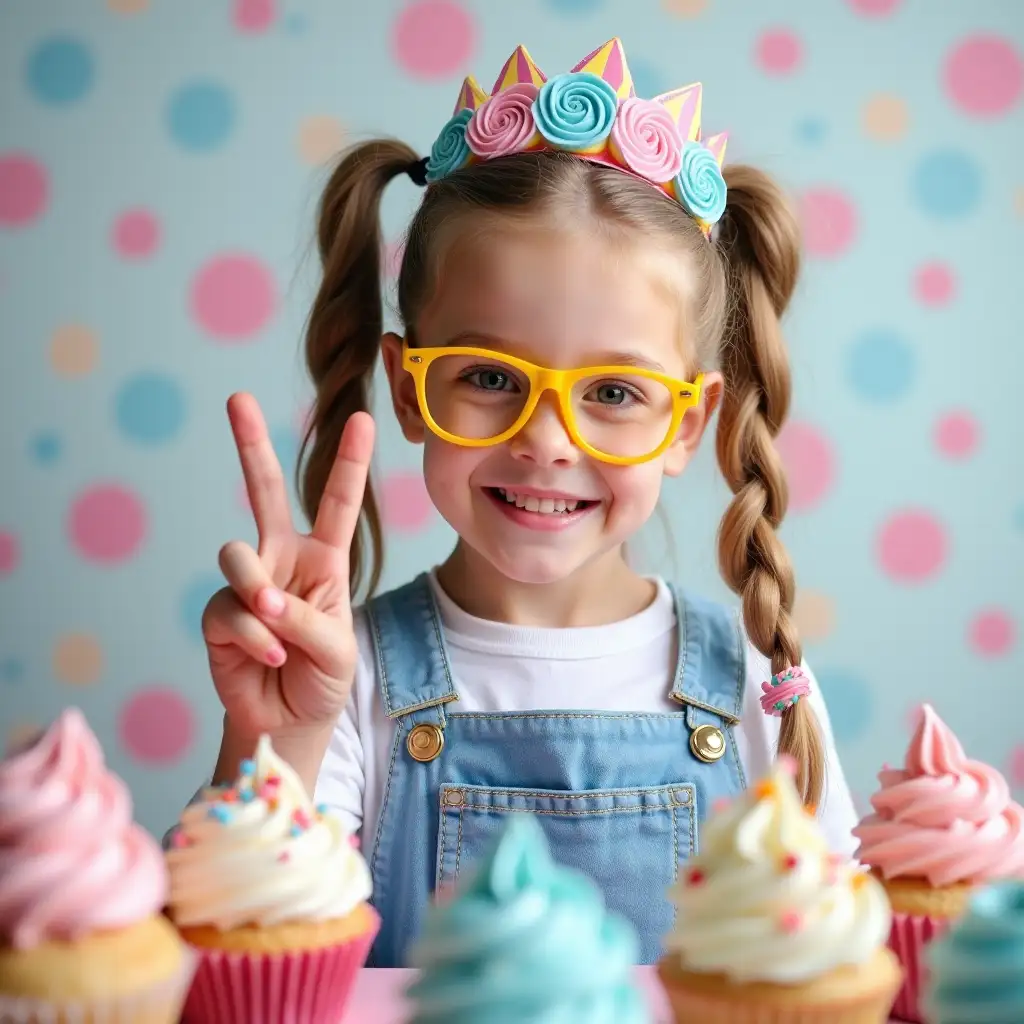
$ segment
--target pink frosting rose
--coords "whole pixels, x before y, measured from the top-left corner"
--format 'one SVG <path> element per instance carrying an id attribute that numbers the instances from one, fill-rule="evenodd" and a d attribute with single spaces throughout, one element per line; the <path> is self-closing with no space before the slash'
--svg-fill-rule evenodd
<path id="1" fill-rule="evenodd" d="M 620 103 L 610 136 L 610 148 L 616 159 L 634 173 L 650 181 L 661 184 L 671 181 L 681 168 L 684 143 L 677 124 L 665 107 L 654 101 L 637 97 L 629 97 Z"/>
<path id="2" fill-rule="evenodd" d="M 887 877 L 923 878 L 936 888 L 960 882 L 980 883 L 1003 878 L 1024 878 L 1024 809 L 1012 800 L 1008 784 L 1000 772 L 980 762 L 969 760 L 957 738 L 927 703 L 900 770 L 885 767 L 879 774 L 880 788 L 871 799 L 874 811 L 853 830 L 860 842 L 858 858 Z"/>
<path id="3" fill-rule="evenodd" d="M 466 128 L 465 137 L 470 150 L 478 156 L 489 159 L 524 151 L 541 138 L 536 130 L 532 108 L 539 91 L 532 83 L 519 83 L 490 97 L 475 111 Z"/>
<path id="4" fill-rule="evenodd" d="M 27 949 L 46 941 L 72 939 L 94 931 L 129 926 L 158 912 L 165 902 L 168 880 L 162 851 L 154 839 L 132 821 L 132 801 L 126 785 L 106 769 L 100 746 L 78 709 L 69 709 L 32 745 L 0 763 L 0 943 Z"/>

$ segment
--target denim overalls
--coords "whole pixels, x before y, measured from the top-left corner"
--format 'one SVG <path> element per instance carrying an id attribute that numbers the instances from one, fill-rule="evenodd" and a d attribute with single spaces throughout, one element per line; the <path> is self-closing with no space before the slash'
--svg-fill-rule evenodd
<path id="1" fill-rule="evenodd" d="M 715 800 L 742 792 L 745 782 L 731 726 L 738 720 L 745 674 L 745 642 L 735 615 L 724 607 L 673 590 L 679 639 L 677 663 L 669 696 L 678 704 L 678 711 L 639 713 L 560 710 L 460 714 L 440 616 L 426 575 L 371 601 L 367 608 L 385 711 L 397 726 L 376 836 L 363 838 L 373 877 L 373 902 L 384 922 L 368 962 L 377 967 L 402 966 L 436 888 L 449 886 L 485 852 L 513 813 L 536 814 L 557 861 L 586 872 L 602 887 L 608 906 L 629 918 L 639 930 L 642 963 L 654 963 L 675 915 L 666 893 L 684 861 L 697 849 L 698 826 Z"/>

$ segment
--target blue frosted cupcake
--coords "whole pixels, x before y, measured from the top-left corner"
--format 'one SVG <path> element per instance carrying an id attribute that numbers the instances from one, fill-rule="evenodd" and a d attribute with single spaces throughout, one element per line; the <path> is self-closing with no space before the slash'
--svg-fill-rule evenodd
<path id="1" fill-rule="evenodd" d="M 410 960 L 422 973 L 407 993 L 414 1009 L 411 1024 L 453 1024 L 557 1022 L 561 1024 L 648 1024 L 650 1019 L 645 998 L 633 983 L 633 968 L 639 953 L 639 942 L 631 924 L 606 910 L 601 893 L 584 874 L 557 865 L 551 857 L 541 828 L 531 817 L 515 818 L 487 859 L 479 865 L 470 883 L 444 903 L 432 907 Z"/>
<path id="2" fill-rule="evenodd" d="M 932 943 L 929 952 L 931 976 L 925 1001 L 927 1019 L 933 1024 L 1021 1024 L 1024 1020 L 1024 880 L 996 884 L 981 890 L 971 900 L 966 915 L 953 925 L 945 937 Z"/>

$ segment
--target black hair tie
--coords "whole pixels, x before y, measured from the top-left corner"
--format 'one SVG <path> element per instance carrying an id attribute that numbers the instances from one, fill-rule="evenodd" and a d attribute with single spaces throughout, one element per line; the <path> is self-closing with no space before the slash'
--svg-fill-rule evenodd
<path id="1" fill-rule="evenodd" d="M 427 175 L 427 170 L 428 158 L 424 158 L 410 163 L 406 169 L 406 173 L 413 183 L 420 187 L 424 187 L 428 184 Z"/>

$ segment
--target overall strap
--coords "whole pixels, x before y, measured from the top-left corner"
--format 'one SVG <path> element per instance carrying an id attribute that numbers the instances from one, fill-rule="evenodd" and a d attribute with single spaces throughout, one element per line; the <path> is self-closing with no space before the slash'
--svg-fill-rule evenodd
<path id="1" fill-rule="evenodd" d="M 427 574 L 422 574 L 406 585 L 374 598 L 365 606 L 375 653 L 383 703 L 387 716 L 396 719 L 427 708 L 436 708 L 440 723 L 444 725 L 443 704 L 459 699 L 455 691 L 439 612 Z"/>

